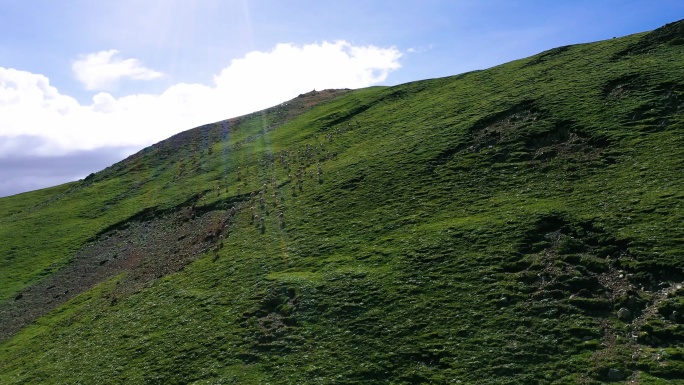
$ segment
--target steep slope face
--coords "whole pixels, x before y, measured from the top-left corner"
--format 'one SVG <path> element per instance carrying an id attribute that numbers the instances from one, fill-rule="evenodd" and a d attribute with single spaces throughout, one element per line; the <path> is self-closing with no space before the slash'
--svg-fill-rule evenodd
<path id="1" fill-rule="evenodd" d="M 2 294 L 5 315 L 52 289 L 50 280 L 95 277 L 93 271 L 107 271 L 82 287 L 83 292 L 0 344 L 0 382 L 7 383 L 351 383 L 370 382 L 385 383 L 585 383 L 626 380 L 649 384 L 684 377 L 683 242 L 684 90 L 682 21 L 652 32 L 591 44 L 563 47 L 484 71 L 390 87 L 352 91 L 291 118 L 278 120 L 277 109 L 227 125 L 196 129 L 147 150 L 83 182 L 48 191 L 0 200 L 2 235 L 8 240 L 4 263 L 17 273 Z M 41 280 L 24 266 L 61 251 Z M 31 243 L 36 225 L 48 233 L 38 246 Z"/>
<path id="2" fill-rule="evenodd" d="M 140 231 L 131 231 L 121 236 L 118 231 L 143 222 L 147 226 L 157 213 L 175 213 L 175 223 L 158 226 L 157 236 L 171 227 L 176 231 L 209 231 L 207 220 L 184 224 L 194 216 L 194 206 L 199 199 L 222 184 L 228 165 L 221 156 L 217 157 L 212 154 L 214 146 L 233 137 L 230 146 L 234 149 L 255 139 L 317 104 L 343 94 L 349 90 L 327 90 L 304 94 L 293 100 L 257 113 L 211 124 L 187 131 L 161 142 L 79 182 L 5 199 L 0 206 L 2 217 L 0 252 L 2 267 L 0 277 L 4 285 L 0 289 L 0 340 L 34 319 L 99 282 L 118 273 L 138 267 L 143 261 L 159 265 L 156 269 L 156 276 L 182 267 L 214 242 L 203 237 L 200 243 L 192 236 L 177 245 L 166 242 L 167 251 L 181 251 L 171 264 L 162 261 L 147 252 L 157 247 L 148 248 L 141 242 Z M 219 150 L 225 155 L 232 149 L 223 144 Z M 138 247 L 120 249 L 122 244 L 135 243 Z M 209 174 L 205 171 L 210 168 L 216 172 Z M 87 250 L 81 247 L 90 242 Z"/>

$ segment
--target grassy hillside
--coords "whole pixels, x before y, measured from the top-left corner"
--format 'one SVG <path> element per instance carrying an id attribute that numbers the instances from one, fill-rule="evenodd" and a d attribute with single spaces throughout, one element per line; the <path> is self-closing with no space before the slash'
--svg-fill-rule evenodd
<path id="1" fill-rule="evenodd" d="M 193 129 L 160 143 L 80 182 L 0 199 L 0 383 L 198 383 L 344 384 L 359 383 L 594 383 L 613 381 L 656 384 L 684 380 L 684 70 L 684 21 L 650 32 L 596 43 L 562 47 L 486 70 L 389 87 L 307 94 L 266 111 Z"/>

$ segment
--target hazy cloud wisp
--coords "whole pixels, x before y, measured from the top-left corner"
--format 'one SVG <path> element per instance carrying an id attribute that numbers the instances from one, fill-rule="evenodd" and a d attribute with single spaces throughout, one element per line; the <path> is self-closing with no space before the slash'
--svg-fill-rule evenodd
<path id="1" fill-rule="evenodd" d="M 120 59 L 115 56 L 119 53 L 117 50 L 111 49 L 81 56 L 80 58 L 72 63 L 72 69 L 77 79 L 81 81 L 88 90 L 107 90 L 114 86 L 121 79 L 150 80 L 162 77 L 162 73 L 146 68 L 136 59 L 131 58 L 127 59 Z"/>

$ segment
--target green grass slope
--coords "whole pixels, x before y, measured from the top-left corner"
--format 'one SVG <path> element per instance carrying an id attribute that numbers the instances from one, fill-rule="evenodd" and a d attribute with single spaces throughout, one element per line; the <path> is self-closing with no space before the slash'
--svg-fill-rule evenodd
<path id="1" fill-rule="evenodd" d="M 392 87 L 308 94 L 263 112 L 190 130 L 149 148 L 85 180 L 0 200 L 0 383 L 155 383 L 162 384 L 269 383 L 273 384 L 432 383 L 599 383 L 609 381 L 657 384 L 684 381 L 684 69 L 684 21 L 651 32 L 596 43 L 562 47 L 486 70 Z"/>

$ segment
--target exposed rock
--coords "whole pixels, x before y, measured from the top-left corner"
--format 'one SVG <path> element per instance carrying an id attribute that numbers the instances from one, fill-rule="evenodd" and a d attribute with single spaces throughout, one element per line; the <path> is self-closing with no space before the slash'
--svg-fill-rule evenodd
<path id="1" fill-rule="evenodd" d="M 619 309 L 617 313 L 617 317 L 622 320 L 626 320 L 630 318 L 631 317 L 631 313 L 628 308 L 623 307 Z"/>
<path id="2" fill-rule="evenodd" d="M 624 374 L 619 370 L 614 368 L 610 368 L 607 373 L 607 377 L 609 381 L 620 381 L 620 380 L 624 379 Z"/>

